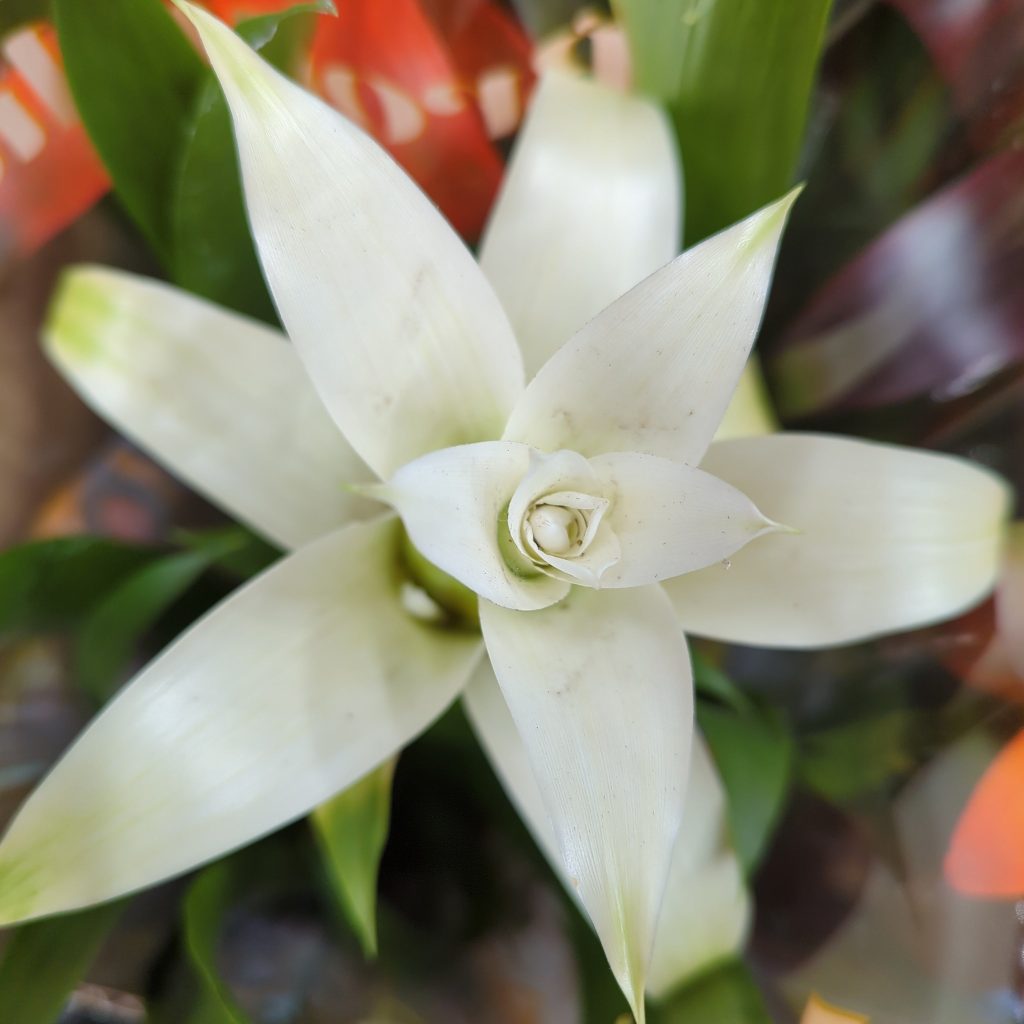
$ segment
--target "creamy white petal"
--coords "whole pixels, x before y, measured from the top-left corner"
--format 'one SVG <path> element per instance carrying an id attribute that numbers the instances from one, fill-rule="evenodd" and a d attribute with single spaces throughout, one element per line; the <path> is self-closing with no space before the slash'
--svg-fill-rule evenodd
<path id="1" fill-rule="evenodd" d="M 543 608 L 558 601 L 568 592 L 569 584 L 536 571 L 520 557 L 509 535 L 505 511 L 518 484 L 530 468 L 530 450 L 524 446 L 502 442 L 483 442 L 435 451 L 402 467 L 387 483 L 369 488 L 365 492 L 393 506 L 400 515 L 413 545 L 429 561 L 484 598 L 502 606 L 524 610 Z"/>
<path id="2" fill-rule="evenodd" d="M 724 790 L 704 743 L 698 736 L 693 744 L 683 821 L 674 849 L 657 928 L 646 991 L 659 999 L 715 962 L 741 949 L 749 927 L 751 906 L 737 858 L 725 839 L 726 806 Z M 483 659 L 464 692 L 463 702 L 474 730 L 512 802 L 571 896 L 579 897 L 568 881 L 553 828 L 525 748 L 487 659 Z"/>
<path id="3" fill-rule="evenodd" d="M 470 253 L 426 197 L 378 145 L 336 111 L 271 68 L 224 25 L 195 5 L 180 3 L 200 34 L 226 95 L 233 118 L 248 213 L 263 268 L 283 322 L 332 416 L 360 455 L 382 477 L 424 452 L 455 444 L 498 437 L 522 386 L 522 358 L 499 301 Z"/>
<path id="4" fill-rule="evenodd" d="M 130 683 L 97 718 L 24 805 L 0 845 L 0 922 L 6 923 L 96 903 L 168 878 L 242 845 L 302 815 L 382 762 L 429 724 L 462 689 L 481 654 L 478 638 L 434 631 L 415 622 L 401 608 L 394 572 L 400 530 L 396 519 L 347 526 L 290 555 L 211 612 Z"/>
<path id="5" fill-rule="evenodd" d="M 638 451 L 696 465 L 710 442 L 735 389 L 759 327 L 782 229 L 796 193 L 792 193 L 738 224 L 700 243 L 629 291 L 581 329 L 538 372 L 515 407 L 503 437 L 547 451 L 568 448 L 590 455 L 618 451 Z"/>
<path id="6" fill-rule="evenodd" d="M 578 899 L 578 891 L 568 882 L 554 830 L 530 762 L 530 758 L 495 676 L 489 658 L 483 657 L 463 693 L 463 704 L 473 729 L 507 794 L 572 898 Z"/>
<path id="7" fill-rule="evenodd" d="M 737 954 L 746 940 L 751 921 L 752 904 L 739 861 L 727 838 L 727 809 L 724 788 L 703 739 L 697 736 L 693 745 L 683 824 L 676 844 L 660 914 L 648 979 L 648 991 L 653 998 L 662 998 L 715 963 Z"/>
<path id="8" fill-rule="evenodd" d="M 964 460 L 948 456 L 836 437 L 788 433 L 715 443 L 701 466 L 747 493 L 765 514 L 798 531 L 761 537 L 730 558 L 730 566 L 718 565 L 665 583 L 686 631 L 734 642 L 776 647 L 815 647 L 846 643 L 947 618 L 979 601 L 990 590 L 997 575 L 1009 502 L 1008 488 L 997 476 Z"/>
<path id="9" fill-rule="evenodd" d="M 52 304 L 43 337 L 50 358 L 90 406 L 185 481 L 233 515 L 284 547 L 301 545 L 373 510 L 371 504 L 348 490 L 346 485 L 373 479 L 373 474 L 353 451 L 325 411 L 291 345 L 283 335 L 255 321 L 228 312 L 167 285 L 116 270 L 91 266 L 66 272 Z"/>
<path id="10" fill-rule="evenodd" d="M 617 453 L 594 457 L 591 462 L 610 501 L 606 522 L 620 544 L 620 559 L 600 577 L 601 587 L 630 587 L 647 585 L 720 562 L 760 535 L 778 528 L 761 514 L 751 500 L 739 490 L 707 472 L 654 456 L 629 453 Z"/>
<path id="11" fill-rule="evenodd" d="M 659 587 L 600 592 L 576 587 L 560 605 L 524 615 L 481 601 L 481 624 L 493 668 L 529 756 L 555 834 L 566 873 L 591 918 L 614 973 L 638 1018 L 642 1020 L 644 983 L 659 907 L 683 811 L 692 729 L 693 698 L 688 652 L 669 601 Z"/>
<path id="12" fill-rule="evenodd" d="M 585 77 L 554 71 L 546 73 L 532 98 L 480 248 L 479 262 L 501 299 L 522 347 L 528 376 L 532 376 L 572 334 L 614 300 L 679 253 L 682 181 L 673 133 L 662 111 L 650 101 L 622 93 Z"/>

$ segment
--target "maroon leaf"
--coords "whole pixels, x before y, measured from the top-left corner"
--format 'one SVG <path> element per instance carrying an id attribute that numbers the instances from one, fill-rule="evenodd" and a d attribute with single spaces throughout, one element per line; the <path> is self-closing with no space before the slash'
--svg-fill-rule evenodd
<path id="1" fill-rule="evenodd" d="M 1024 6 L 1017 0 L 902 0 L 890 0 L 919 34 L 951 89 L 955 104 L 969 125 L 972 142 L 980 149 L 988 151 L 1024 136 Z"/>
<path id="2" fill-rule="evenodd" d="M 967 394 L 1000 371 L 1024 361 L 1024 212 L 1024 153 L 1008 152 L 987 160 L 975 171 L 906 214 L 819 289 L 787 331 L 768 368 L 782 415 L 793 419 L 818 413 L 873 408 L 924 396 L 938 403 Z"/>

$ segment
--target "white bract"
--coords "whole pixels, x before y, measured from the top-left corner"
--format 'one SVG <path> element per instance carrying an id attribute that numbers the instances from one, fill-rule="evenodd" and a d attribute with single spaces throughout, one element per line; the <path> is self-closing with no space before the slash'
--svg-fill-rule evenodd
<path id="1" fill-rule="evenodd" d="M 272 69 L 207 12 L 182 4 L 201 36 L 231 106 L 253 236 L 288 338 L 156 283 L 92 267 L 67 276 L 47 329 L 48 352 L 90 403 L 200 490 L 293 552 L 201 620 L 113 699 L 21 810 L 0 846 L 0 921 L 27 919 L 111 898 L 189 869 L 297 818 L 390 758 L 466 690 L 469 715 L 506 786 L 594 924 L 619 983 L 641 1019 L 645 984 L 658 992 L 741 942 L 749 911 L 735 859 L 724 844 L 722 792 L 702 746 L 691 749 L 693 694 L 683 624 L 706 636 L 785 646 L 841 643 L 951 615 L 985 595 L 996 574 L 1007 491 L 995 477 L 958 460 L 830 437 L 786 435 L 712 443 L 756 336 L 791 195 L 676 258 L 678 175 L 668 129 L 655 107 L 579 79 L 552 77 L 541 86 L 483 246 L 482 270 L 429 202 L 369 137 Z M 478 606 L 483 639 L 465 628 L 465 606 Z M 529 357 L 528 383 L 515 333 Z"/>

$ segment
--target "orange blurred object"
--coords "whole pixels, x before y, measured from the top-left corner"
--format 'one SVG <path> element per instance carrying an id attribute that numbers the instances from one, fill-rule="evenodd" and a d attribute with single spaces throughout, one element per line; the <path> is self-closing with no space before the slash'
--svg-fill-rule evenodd
<path id="1" fill-rule="evenodd" d="M 126 442 L 117 440 L 111 442 L 69 481 L 56 489 L 37 511 L 30 535 L 35 538 L 84 534 L 103 535 L 127 542 L 153 543 L 165 540 L 171 527 L 198 502 L 189 491 L 166 471 Z"/>
<path id="2" fill-rule="evenodd" d="M 1017 898 L 1024 894 L 1024 801 L 1020 798 L 1024 789 L 1024 730 L 1004 748 L 982 776 L 956 826 L 944 864 L 945 877 L 952 887 L 965 895 L 987 898 Z"/>
<path id="3" fill-rule="evenodd" d="M 0 69 L 0 265 L 28 255 L 82 214 L 106 192 L 110 184 L 79 119 L 67 87 L 54 31 L 47 25 L 36 25 L 16 31 L 3 39 Z"/>
<path id="4" fill-rule="evenodd" d="M 244 19 L 278 12 L 295 6 L 297 0 L 200 0 L 207 9 L 226 22 L 233 24 Z"/>
<path id="5" fill-rule="evenodd" d="M 822 1000 L 816 995 L 812 995 L 801 1019 L 801 1024 L 869 1024 L 869 1017 L 849 1011 L 845 1011 Z"/>

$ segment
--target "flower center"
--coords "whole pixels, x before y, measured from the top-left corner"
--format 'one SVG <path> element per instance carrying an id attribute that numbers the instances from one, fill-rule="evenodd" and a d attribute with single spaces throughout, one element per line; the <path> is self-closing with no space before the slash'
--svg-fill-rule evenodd
<path id="1" fill-rule="evenodd" d="M 586 522 L 581 511 L 560 506 L 547 504 L 537 504 L 531 511 L 526 521 L 527 530 L 531 538 L 539 549 L 549 554 L 561 556 L 569 554 L 579 543 L 586 532 Z"/>
<path id="2" fill-rule="evenodd" d="M 603 572 L 620 559 L 620 547 L 610 525 L 613 494 L 608 484 L 600 478 L 588 460 L 579 453 L 565 450 L 552 453 L 531 452 L 530 469 L 517 486 L 502 517 L 507 527 L 508 548 L 504 552 L 507 564 L 521 576 L 539 572 L 589 586 L 598 586 Z"/>

